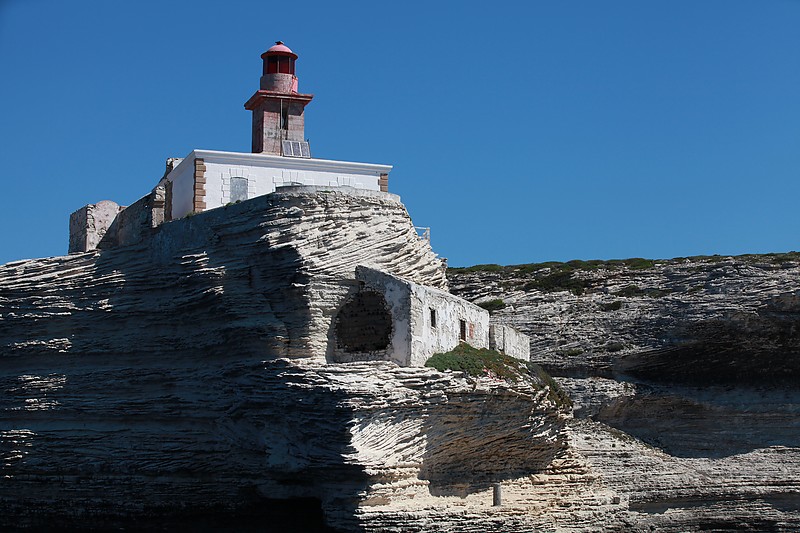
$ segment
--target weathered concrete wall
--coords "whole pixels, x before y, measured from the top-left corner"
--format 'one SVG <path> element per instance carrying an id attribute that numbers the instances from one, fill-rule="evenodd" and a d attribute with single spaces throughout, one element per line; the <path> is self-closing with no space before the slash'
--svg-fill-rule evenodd
<path id="1" fill-rule="evenodd" d="M 96 249 L 118 215 L 124 208 L 112 201 L 104 200 L 94 204 L 89 204 L 77 210 L 70 215 L 69 230 L 69 253 L 90 251 Z"/>
<path id="2" fill-rule="evenodd" d="M 522 333 L 510 326 L 499 324 L 490 324 L 489 329 L 489 347 L 505 354 L 519 359 L 530 360 L 530 338 L 526 335 Z"/>
<path id="3" fill-rule="evenodd" d="M 411 347 L 410 320 L 411 307 L 410 298 L 410 282 L 376 269 L 363 266 L 357 266 L 355 272 L 355 277 L 363 286 L 360 292 L 377 292 L 383 296 L 386 310 L 392 318 L 392 328 L 388 345 L 382 352 L 364 353 L 348 353 L 341 344 L 337 334 L 335 341 L 334 361 L 343 362 L 350 360 L 389 360 L 403 366 L 409 366 Z"/>
<path id="4" fill-rule="evenodd" d="M 461 342 L 466 342 L 475 347 L 488 347 L 489 316 L 487 311 L 467 301 L 441 290 L 416 284 L 384 272 L 360 265 L 356 270 L 356 278 L 364 284 L 365 290 L 380 292 L 384 297 L 393 321 L 391 342 L 385 353 L 375 354 L 376 359 L 387 359 L 403 366 L 423 366 L 429 357 L 435 353 L 449 351 Z"/>
<path id="5" fill-rule="evenodd" d="M 413 285 L 411 297 L 411 356 L 408 366 L 422 366 L 433 354 L 451 350 L 461 342 L 465 342 L 477 348 L 488 348 L 488 339 L 489 317 L 488 311 L 478 306 L 447 292 L 418 285 Z M 432 319 L 435 313 L 435 327 Z"/>

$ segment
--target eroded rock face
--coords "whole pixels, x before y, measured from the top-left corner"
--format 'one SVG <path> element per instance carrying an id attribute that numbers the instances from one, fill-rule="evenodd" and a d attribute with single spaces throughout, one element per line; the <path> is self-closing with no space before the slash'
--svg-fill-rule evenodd
<path id="1" fill-rule="evenodd" d="M 796 388 L 800 267 L 795 260 L 676 260 L 637 270 L 623 266 L 582 270 L 538 281 L 551 273 L 527 269 L 452 274 L 454 291 L 475 301 L 504 299 L 496 317 L 532 336 L 531 359 L 547 367 L 573 396 L 574 415 L 551 394 L 545 377 L 513 383 L 378 362 L 331 363 L 330 354 L 337 313 L 356 296 L 355 266 L 367 264 L 429 286 L 447 288 L 443 264 L 417 236 L 403 206 L 391 198 L 285 192 L 164 224 L 133 245 L 65 257 L 13 263 L 0 267 L 0 447 L 4 477 L 0 487 L 0 529 L 27 527 L 181 529 L 313 531 L 693 531 L 697 530 L 788 531 L 800 529 L 800 393 Z M 577 275 L 580 295 L 551 289 Z M 387 332 L 366 338 L 350 330 L 345 337 L 354 343 L 377 343 Z M 354 306 L 353 315 L 384 307 L 377 298 Z M 493 507 L 493 486 L 500 483 L 504 505 Z"/>
<path id="2" fill-rule="evenodd" d="M 548 399 L 546 389 L 530 385 L 466 379 L 425 368 L 402 368 L 386 361 L 330 365 L 305 359 L 247 360 L 232 352 L 226 357 L 146 357 L 118 359 L 72 357 L 46 361 L 47 374 L 4 372 L 0 445 L 5 479 L 0 488 L 0 527 L 51 527 L 55 520 L 62 527 L 209 527 L 234 530 L 268 524 L 277 531 L 379 530 L 392 523 L 403 529 L 404 517 L 444 499 L 456 503 L 469 497 L 491 506 L 491 484 L 546 470 L 566 451 L 565 414 Z M 398 518 L 385 520 L 383 510 L 403 511 Z"/>
<path id="3" fill-rule="evenodd" d="M 587 459 L 590 470 L 604 479 L 604 486 L 619 496 L 622 513 L 617 515 L 632 530 L 686 531 L 702 529 L 756 531 L 792 531 L 800 528 L 800 277 L 797 253 L 735 258 L 718 257 L 661 261 L 643 269 L 622 264 L 582 266 L 565 273 L 563 265 L 450 272 L 453 293 L 474 301 L 502 299 L 506 307 L 495 312 L 496 320 L 514 325 L 532 338 L 531 359 L 546 367 L 571 394 L 578 419 L 570 426 L 572 449 Z"/>
<path id="4" fill-rule="evenodd" d="M 271 195 L 163 225 L 131 245 L 56 258 L 11 263 L 0 267 L 0 448 L 4 475 L 0 488 L 0 528 L 104 528 L 262 530 L 266 524 L 278 531 L 424 530 L 431 522 L 412 518 L 432 506 L 454 523 L 464 518 L 463 502 L 491 513 L 492 485 L 535 474 L 545 475 L 567 454 L 566 411 L 552 400 L 546 383 L 535 381 L 513 384 L 379 362 L 329 364 L 328 356 L 336 316 L 356 293 L 355 266 L 367 264 L 428 286 L 447 289 L 443 263 L 417 235 L 403 205 L 389 197 L 290 192 Z"/>
<path id="5" fill-rule="evenodd" d="M 800 375 L 800 257 L 786 255 L 787 260 L 752 255 L 746 260 L 719 257 L 695 260 L 688 259 L 658 262 L 653 267 L 636 270 L 623 266 L 573 270 L 570 277 L 581 281 L 581 296 L 554 287 L 551 293 L 534 288 L 536 280 L 548 276 L 551 269 L 545 267 L 531 271 L 511 267 L 501 271 L 451 272 L 453 292 L 474 301 L 502 298 L 507 306 L 495 313 L 495 318 L 517 326 L 531 337 L 533 359 L 559 375 L 602 375 L 606 377 L 632 375 L 672 382 L 744 381 L 793 380 Z"/>
<path id="6" fill-rule="evenodd" d="M 432 252 L 428 243 L 418 238 L 403 204 L 388 197 L 357 196 L 335 193 L 315 194 L 277 193 L 166 224 L 154 229 L 152 236 L 135 245 L 61 257 L 11 263 L 0 267 L 0 344 L 4 356 L 39 357 L 45 354 L 114 354 L 114 358 L 139 353 L 229 353 L 231 348 L 260 357 L 326 357 L 329 352 L 333 315 L 356 289 L 355 266 L 366 263 L 419 283 L 447 289 L 444 262 Z"/>

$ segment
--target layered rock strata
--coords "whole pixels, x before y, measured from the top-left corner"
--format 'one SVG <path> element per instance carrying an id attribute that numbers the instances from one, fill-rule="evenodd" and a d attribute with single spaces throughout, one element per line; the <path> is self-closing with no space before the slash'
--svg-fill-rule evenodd
<path id="1" fill-rule="evenodd" d="M 534 383 L 513 385 L 489 380 L 470 380 L 424 368 L 403 368 L 387 362 L 328 364 L 303 359 L 260 361 L 233 352 L 226 357 L 193 355 L 107 359 L 77 357 L 45 362 L 14 377 L 7 369 L 0 384 L 6 392 L 0 405 L 5 428 L 0 434 L 4 479 L 0 489 L 1 527 L 58 527 L 127 528 L 210 528 L 216 530 L 335 531 L 382 530 L 392 526 L 408 531 L 408 518 L 432 506 L 447 510 L 446 502 L 463 507 L 466 499 L 486 512 L 492 510 L 492 483 L 509 481 L 533 472 L 546 471 L 566 449 L 565 415 L 549 398 L 547 389 Z M 464 513 L 448 510 L 452 520 L 461 520 Z"/>
<path id="2" fill-rule="evenodd" d="M 367 265 L 427 286 L 447 289 L 443 263 L 419 237 L 396 196 L 291 189 L 159 226 L 152 224 L 153 198 L 144 198 L 114 231 L 106 249 L 64 257 L 11 263 L 0 267 L 0 447 L 3 475 L 0 491 L 1 529 L 85 528 L 334 531 L 793 531 L 800 527 L 800 446 L 797 437 L 800 394 L 797 387 L 799 265 L 795 256 L 693 259 L 569 269 L 552 265 L 450 273 L 454 292 L 495 309 L 495 318 L 532 336 L 531 359 L 548 368 L 573 398 L 569 408 L 544 375 L 514 383 L 379 362 L 331 363 L 335 316 L 359 289 L 355 266 Z M 496 487 L 502 492 L 502 506 L 493 506 Z"/>
<path id="3" fill-rule="evenodd" d="M 417 235 L 403 205 L 392 195 L 289 190 L 154 227 L 146 215 L 151 200 L 145 197 L 114 232 L 127 237 L 98 251 L 0 266 L 0 453 L 4 478 L 0 488 L 0 528 L 195 529 L 305 531 L 410 530 L 429 527 L 411 517 L 432 507 L 454 524 L 476 509 L 491 517 L 493 484 L 546 473 L 569 461 L 564 425 L 568 417 L 545 381 L 535 379 L 513 384 L 379 362 L 329 364 L 334 317 L 357 289 L 356 265 L 368 265 L 430 287 L 447 289 L 444 264 Z"/>
<path id="4" fill-rule="evenodd" d="M 313 193 L 298 191 L 273 194 L 152 228 L 152 234 L 133 245 L 61 257 L 10 263 L 0 267 L 0 342 L 5 357 L 40 357 L 46 354 L 111 354 L 120 358 L 132 353 L 229 353 L 231 346 L 265 357 L 305 357 L 330 353 L 330 330 L 334 314 L 358 286 L 354 274 L 356 265 L 367 264 L 424 285 L 447 289 L 444 264 L 431 250 L 427 242 L 418 238 L 406 211 L 395 195 L 342 194 L 337 192 Z"/>
<path id="5" fill-rule="evenodd" d="M 800 256 L 793 253 L 760 256 L 691 258 L 649 263 L 643 261 L 489 267 L 450 271 L 453 292 L 474 301 L 494 301 L 494 320 L 514 325 L 532 338 L 531 359 L 546 367 L 570 393 L 578 420 L 571 426 L 572 446 L 620 499 L 624 520 L 632 530 L 685 531 L 707 529 L 726 531 L 792 531 L 800 528 L 800 333 Z"/>

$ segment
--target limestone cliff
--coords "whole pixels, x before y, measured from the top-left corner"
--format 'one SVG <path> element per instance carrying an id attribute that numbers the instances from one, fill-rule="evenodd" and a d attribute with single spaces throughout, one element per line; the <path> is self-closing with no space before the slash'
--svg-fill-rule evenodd
<path id="1" fill-rule="evenodd" d="M 356 265 L 367 264 L 425 285 L 447 289 L 444 264 L 431 250 L 428 243 L 418 238 L 404 207 L 394 195 L 373 195 L 327 191 L 277 193 L 161 225 L 132 245 L 62 257 L 10 263 L 0 267 L 0 343 L 6 356 L 40 357 L 45 354 L 114 354 L 118 359 L 132 353 L 229 354 L 231 347 L 262 357 L 308 357 L 310 353 L 329 354 L 331 316 L 357 286 L 354 274 Z"/>
<path id="2" fill-rule="evenodd" d="M 531 358 L 551 371 L 572 396 L 574 410 L 553 393 L 554 384 L 539 373 L 515 383 L 424 368 L 402 368 L 388 361 L 331 363 L 332 319 L 358 287 L 355 268 L 364 264 L 428 286 L 447 289 L 444 264 L 417 235 L 403 205 L 392 195 L 289 190 L 153 227 L 152 220 L 132 210 L 115 246 L 65 257 L 9 263 L 0 267 L 0 430 L 3 481 L 0 486 L 0 529 L 108 529 L 299 531 L 792 531 L 800 528 L 800 392 L 797 382 L 800 265 L 796 255 L 535 265 L 449 271 L 451 290 L 494 309 L 496 318 L 532 336 Z M 493 489 L 500 484 L 503 504 L 493 507 Z"/>
<path id="3" fill-rule="evenodd" d="M 452 291 L 474 301 L 491 302 L 496 320 L 514 325 L 532 337 L 532 359 L 545 366 L 571 394 L 578 419 L 569 426 L 573 449 L 586 458 L 593 472 L 603 477 L 605 487 L 619 495 L 631 528 L 683 531 L 698 530 L 794 531 L 800 528 L 800 315 L 800 253 L 753 256 L 684 258 L 666 261 L 635 260 L 555 263 L 509 267 L 488 266 L 450 270 Z"/>
<path id="4" fill-rule="evenodd" d="M 332 318 L 357 288 L 356 265 L 368 265 L 433 288 L 447 289 L 444 264 L 417 235 L 403 205 L 392 195 L 337 190 L 285 189 L 281 192 L 156 226 L 134 209 L 127 218 L 139 222 L 125 227 L 127 245 L 55 258 L 10 263 L 0 267 L 0 448 L 3 481 L 0 485 L 0 528 L 188 529 L 293 531 L 423 529 L 435 521 L 410 517 L 431 506 L 452 520 L 461 520 L 466 501 L 491 517 L 492 485 L 546 470 L 566 452 L 567 438 L 562 429 L 568 416 L 542 379 L 510 384 L 489 378 L 473 379 L 423 368 L 401 368 L 389 362 L 329 364 Z"/>

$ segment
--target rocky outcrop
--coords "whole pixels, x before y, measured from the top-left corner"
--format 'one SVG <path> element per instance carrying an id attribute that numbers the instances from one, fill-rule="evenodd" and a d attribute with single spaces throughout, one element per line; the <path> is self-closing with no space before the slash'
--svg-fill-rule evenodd
<path id="1" fill-rule="evenodd" d="M 443 262 L 431 250 L 427 241 L 419 239 L 403 205 L 393 196 L 286 191 L 150 228 L 147 238 L 128 246 L 62 257 L 10 263 L 0 267 L 0 343 L 4 356 L 40 357 L 46 354 L 111 354 L 120 358 L 132 353 L 229 353 L 230 347 L 262 357 L 325 357 L 330 351 L 330 329 L 334 313 L 358 286 L 354 274 L 356 265 L 365 264 L 425 285 L 447 289 Z"/>
<path id="2" fill-rule="evenodd" d="M 473 380 L 424 368 L 402 368 L 387 362 L 328 364 L 305 360 L 246 361 L 233 352 L 226 357 L 182 356 L 100 361 L 82 357 L 46 365 L 48 373 L 5 374 L 0 384 L 6 392 L 0 405 L 4 426 L 17 425 L 0 433 L 5 479 L 0 488 L 0 527 L 50 527 L 55 519 L 63 527 L 157 527 L 263 530 L 265 520 L 277 531 L 378 530 L 395 526 L 404 530 L 407 517 L 443 500 L 457 503 L 468 497 L 491 509 L 491 485 L 547 468 L 566 449 L 565 414 L 549 400 L 547 390 L 533 383 L 513 385 L 489 380 Z"/>
<path id="3" fill-rule="evenodd" d="M 578 262 L 507 267 L 488 266 L 450 271 L 453 292 L 476 302 L 496 300 L 493 320 L 510 323 L 532 337 L 531 359 L 546 367 L 571 395 L 577 420 L 570 426 L 572 448 L 620 499 L 621 519 L 633 530 L 793 531 L 800 527 L 800 364 L 800 253 L 757 256 L 695 258 L 655 261 Z"/>
<path id="4" fill-rule="evenodd" d="M 391 195 L 296 190 L 281 192 L 154 227 L 133 212 L 133 225 L 116 229 L 135 232 L 128 244 L 62 257 L 11 263 L 0 267 L 0 450 L 4 477 L 0 489 L 0 528 L 196 529 L 263 530 L 265 522 L 278 531 L 424 530 L 434 523 L 461 522 L 475 510 L 491 517 L 493 484 L 547 473 L 569 460 L 564 426 L 569 416 L 546 381 L 534 377 L 516 384 L 488 378 L 474 379 L 424 368 L 401 368 L 389 362 L 329 364 L 332 317 L 358 288 L 356 265 L 368 265 L 430 287 L 447 289 L 443 262 L 434 255 L 427 241 L 419 239 L 403 206 Z M 430 520 L 413 518 L 435 508 Z"/>
<path id="5" fill-rule="evenodd" d="M 0 448 L 4 475 L 0 488 L 0 529 L 179 529 L 309 531 L 698 531 L 792 531 L 800 528 L 800 390 L 797 386 L 799 267 L 797 255 L 541 265 L 450 272 L 452 291 L 494 309 L 494 319 L 531 335 L 531 359 L 549 369 L 573 400 L 570 407 L 547 375 L 537 371 L 516 383 L 424 368 L 402 368 L 389 361 L 333 363 L 330 344 L 337 314 L 359 289 L 355 266 L 366 265 L 427 286 L 447 289 L 443 263 L 417 235 L 402 205 L 394 196 L 287 189 L 282 192 L 155 226 L 135 211 L 122 218 L 113 247 L 64 257 L 11 263 L 0 267 Z M 502 492 L 502 506 L 493 506 L 496 487 Z"/>

